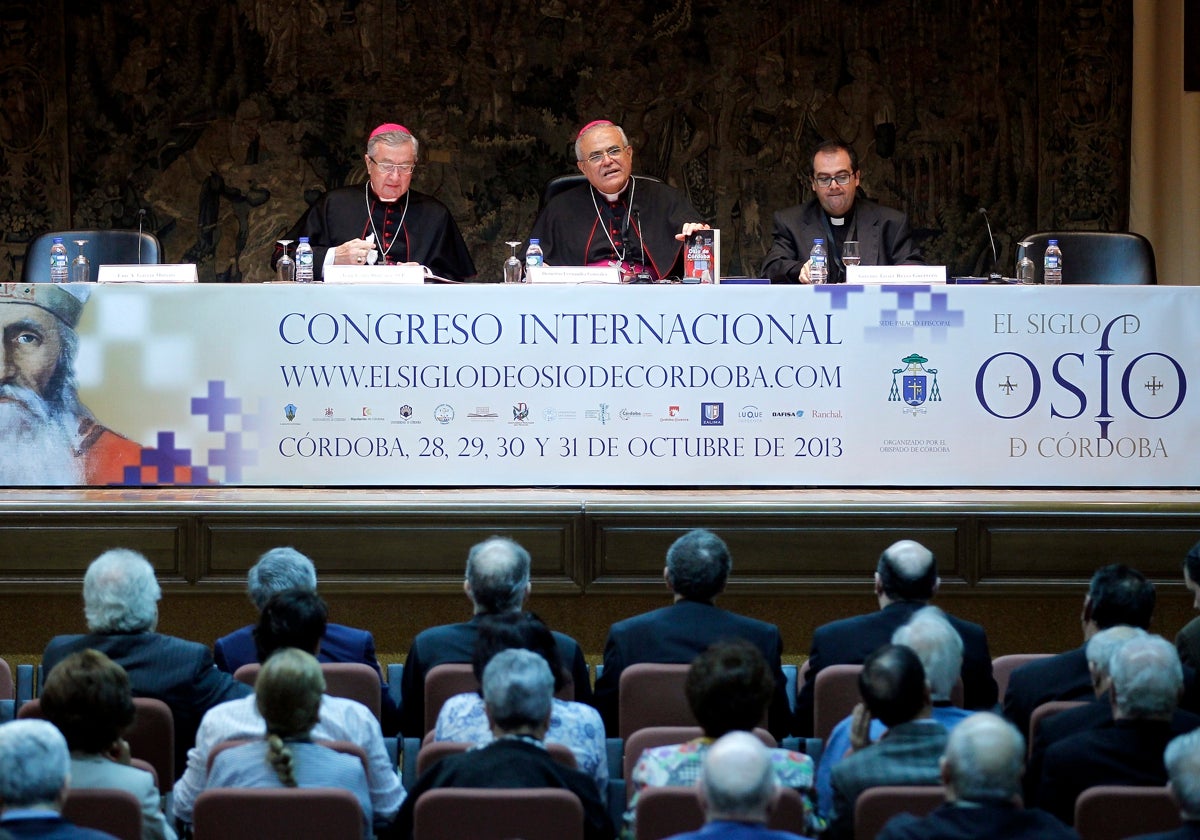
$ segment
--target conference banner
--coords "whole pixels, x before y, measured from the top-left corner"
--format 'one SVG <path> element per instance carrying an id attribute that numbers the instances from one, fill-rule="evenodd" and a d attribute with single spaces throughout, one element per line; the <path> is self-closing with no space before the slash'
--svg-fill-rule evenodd
<path id="1" fill-rule="evenodd" d="M 458 487 L 518 486 L 639 487 L 741 486 L 1038 487 L 1191 487 L 1200 475 L 1200 413 L 1188 382 L 1200 375 L 1200 287 L 829 286 L 513 286 L 4 284 L 0 290 L 6 356 L 0 399 L 0 484 L 7 486 L 110 485 Z"/>

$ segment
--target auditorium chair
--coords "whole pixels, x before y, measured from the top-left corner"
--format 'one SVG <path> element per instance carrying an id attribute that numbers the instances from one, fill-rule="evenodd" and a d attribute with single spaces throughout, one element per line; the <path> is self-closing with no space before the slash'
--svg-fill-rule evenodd
<path id="1" fill-rule="evenodd" d="M 622 762 L 623 777 L 625 782 L 627 800 L 633 796 L 632 772 L 643 751 L 656 747 L 680 744 L 703 736 L 703 730 L 697 726 L 653 726 L 640 729 L 632 733 L 625 742 L 625 750 Z M 776 739 L 765 729 L 760 727 L 753 730 L 753 734 L 757 737 L 770 749 L 778 746 Z"/>
<path id="2" fill-rule="evenodd" d="M 11 669 L 6 660 L 0 657 L 0 700 L 15 700 L 15 687 Z"/>
<path id="3" fill-rule="evenodd" d="M 1027 654 L 1013 654 L 996 657 L 992 661 L 993 676 L 998 688 L 998 698 L 1002 703 L 1005 696 L 1010 678 L 1013 671 L 1022 666 L 1036 660 L 1054 655 L 1046 653 L 1029 653 Z"/>
<path id="4" fill-rule="evenodd" d="M 30 242 L 27 248 L 22 271 L 22 283 L 50 282 L 49 255 L 54 236 L 62 237 L 67 249 L 69 262 L 74 260 L 79 251 L 73 240 L 82 239 L 88 240 L 82 251 L 90 263 L 90 280 L 96 281 L 100 265 L 155 264 L 160 263 L 161 245 L 156 236 L 150 233 L 133 230 L 76 230 L 50 232 L 38 236 Z"/>
<path id="5" fill-rule="evenodd" d="M 1173 799 L 1168 787 L 1105 786 L 1087 788 L 1077 799 L 1075 805 L 1075 829 L 1082 840 L 1119 840 L 1136 835 L 1170 831 L 1179 828 L 1181 824 L 1179 806 Z"/>
<path id="6" fill-rule="evenodd" d="M 374 668 L 362 663 L 319 663 L 326 683 L 326 694 L 354 700 L 369 708 L 377 720 L 381 720 L 381 686 L 379 674 Z M 253 687 L 261 667 L 260 663 L 248 663 L 239 667 L 234 674 L 235 679 Z"/>
<path id="7" fill-rule="evenodd" d="M 814 689 L 814 737 L 826 742 L 835 726 L 843 719 L 852 714 L 854 708 L 861 700 L 858 685 L 858 676 L 862 669 L 862 664 L 839 664 L 825 667 L 818 673 Z M 951 692 L 951 702 L 962 709 L 964 700 L 964 686 L 960 676 Z"/>
<path id="8" fill-rule="evenodd" d="M 1057 239 L 1063 254 L 1063 284 L 1142 285 L 1157 285 L 1155 254 L 1151 243 L 1142 235 L 1128 232 L 1090 231 L 1062 231 L 1030 233 L 1021 240 L 1032 243 L 1024 250 L 1034 263 L 1034 279 L 1041 284 L 1043 277 L 1043 259 L 1049 238 Z M 1023 249 L 1017 249 L 1019 258 Z"/>
<path id="9" fill-rule="evenodd" d="M 362 840 L 364 817 L 358 800 L 354 794 L 344 788 L 210 788 L 202 791 L 196 799 L 193 811 L 193 840 L 261 840 L 265 838 L 320 838 L 324 840 Z"/>
<path id="10" fill-rule="evenodd" d="M 142 809 L 139 799 L 128 791 L 109 788 L 69 788 L 62 812 L 63 817 L 77 826 L 102 831 L 121 840 L 142 840 Z"/>
<path id="11" fill-rule="evenodd" d="M 645 789 L 639 798 L 636 817 L 636 840 L 656 840 L 700 829 L 705 821 L 696 786 L 665 786 Z M 780 788 L 778 799 L 769 819 L 768 827 L 777 831 L 787 831 L 800 835 L 806 835 L 805 812 L 802 796 L 792 788 Z"/>
<path id="12" fill-rule="evenodd" d="M 445 663 L 432 668 L 426 675 L 424 686 L 424 695 L 425 733 L 433 731 L 442 706 L 449 698 L 464 693 L 477 693 L 481 689 L 474 675 L 473 666 L 468 663 Z M 569 681 L 554 694 L 558 700 L 571 701 L 575 699 L 574 684 Z"/>
<path id="13" fill-rule="evenodd" d="M 435 741 L 431 739 L 422 745 L 416 759 L 416 773 L 418 777 L 443 758 L 465 752 L 475 745 L 469 742 L 447 741 Z M 574 753 L 566 745 L 555 742 L 545 742 L 546 750 L 553 759 L 563 765 L 577 770 L 577 763 Z"/>
<path id="14" fill-rule="evenodd" d="M 943 786 L 881 786 L 869 788 L 860 793 L 854 804 L 854 830 L 855 840 L 873 840 L 892 817 L 902 813 L 909 813 L 919 817 L 927 815 L 945 802 L 945 792 Z"/>
<path id="15" fill-rule="evenodd" d="M 369 775 L 370 771 L 369 759 L 365 749 L 361 746 L 355 743 L 347 741 L 318 739 L 313 742 L 339 752 L 357 757 L 362 764 L 365 772 Z M 211 773 L 216 758 L 220 753 L 232 748 L 250 743 L 260 739 L 232 739 L 220 742 L 213 746 L 207 755 L 206 764 L 206 773 Z"/>
<path id="16" fill-rule="evenodd" d="M 686 699 L 684 687 L 689 664 L 636 663 L 623 670 L 620 677 L 618 692 L 618 736 L 626 740 L 637 730 L 654 726 L 696 726 L 697 722 Z"/>
<path id="17" fill-rule="evenodd" d="M 1047 718 L 1064 711 L 1086 705 L 1091 701 L 1084 700 L 1060 700 L 1043 703 L 1034 708 L 1030 716 L 1029 730 L 1026 734 L 1027 740 L 1027 757 L 1031 757 L 1033 753 L 1033 748 L 1039 725 Z"/>
<path id="18" fill-rule="evenodd" d="M 414 837 L 423 840 L 506 840 L 517 837 L 527 840 L 583 840 L 583 808 L 577 796 L 568 790 L 555 788 L 487 789 L 457 788 L 441 788 L 427 791 L 417 800 L 414 810 Z"/>

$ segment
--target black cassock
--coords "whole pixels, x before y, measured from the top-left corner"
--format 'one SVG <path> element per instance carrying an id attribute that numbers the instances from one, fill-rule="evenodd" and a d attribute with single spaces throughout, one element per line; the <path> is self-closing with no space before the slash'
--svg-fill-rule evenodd
<path id="1" fill-rule="evenodd" d="M 316 280 L 322 280 L 322 270 L 327 250 L 354 239 L 364 239 L 374 231 L 378 253 L 376 264 L 417 262 L 427 267 L 436 275 L 458 281 L 475 278 L 476 270 L 461 234 L 449 210 L 435 198 L 411 189 L 396 202 L 382 202 L 369 187 L 359 185 L 331 190 L 316 201 L 287 234 L 286 238 L 294 240 L 307 235 L 314 250 Z M 283 248 L 277 245 L 271 262 L 273 270 Z"/>

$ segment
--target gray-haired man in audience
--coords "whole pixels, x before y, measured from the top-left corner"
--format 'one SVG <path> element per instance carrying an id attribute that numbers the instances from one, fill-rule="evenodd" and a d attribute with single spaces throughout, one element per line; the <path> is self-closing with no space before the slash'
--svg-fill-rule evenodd
<path id="1" fill-rule="evenodd" d="M 1173 797 L 1179 805 L 1183 825 L 1177 830 L 1141 835 L 1128 840 L 1198 840 L 1200 836 L 1200 730 L 1176 737 L 1167 746 L 1164 757 L 1169 779 L 1168 784 Z"/>

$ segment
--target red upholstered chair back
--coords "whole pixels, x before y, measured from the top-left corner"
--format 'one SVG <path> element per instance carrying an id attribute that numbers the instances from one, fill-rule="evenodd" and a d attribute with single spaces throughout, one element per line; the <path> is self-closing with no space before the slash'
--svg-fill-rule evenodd
<path id="1" fill-rule="evenodd" d="M 141 802 L 130 792 L 123 790 L 103 788 L 88 789 L 70 788 L 62 812 L 65 819 L 78 826 L 106 832 L 121 840 L 141 840 L 142 826 Z"/>
<path id="2" fill-rule="evenodd" d="M 648 788 L 642 792 L 637 806 L 636 829 L 636 840 L 657 840 L 686 832 L 698 830 L 705 822 L 696 787 L 679 787 L 669 786 Z M 771 829 L 803 835 L 806 830 L 803 801 L 799 793 L 792 789 L 780 789 L 780 797 L 768 823 Z"/>
<path id="3" fill-rule="evenodd" d="M 193 813 L 193 840 L 261 840 L 265 838 L 319 838 L 323 840 L 361 840 L 363 833 L 363 816 L 359 802 L 354 794 L 343 788 L 210 788 L 201 792 L 195 802 Z"/>
<path id="4" fill-rule="evenodd" d="M 474 744 L 466 742 L 448 741 L 430 741 L 421 747 L 417 757 L 417 772 L 418 776 L 431 767 L 444 757 L 464 752 L 471 748 Z M 566 745 L 559 743 L 546 743 L 546 748 L 551 757 L 565 766 L 577 769 L 577 762 L 574 754 Z"/>
<path id="5" fill-rule="evenodd" d="M 381 685 L 379 673 L 374 669 L 362 663 L 321 663 L 321 669 L 326 682 L 326 693 L 331 696 L 346 698 L 361 703 L 371 710 L 377 720 L 381 720 Z M 248 663 L 238 668 L 234 675 L 237 680 L 251 686 L 255 684 L 261 665 L 257 663 Z"/>
<path id="6" fill-rule="evenodd" d="M 1136 835 L 1171 831 L 1181 826 L 1179 806 L 1174 802 L 1167 787 L 1096 786 L 1085 790 L 1075 802 L 1075 828 L 1082 840 L 1117 840 Z"/>
<path id="7" fill-rule="evenodd" d="M 618 708 L 619 736 L 626 740 L 635 732 L 646 727 L 677 726 L 694 726 L 698 725 L 685 696 L 684 687 L 689 664 L 638 663 L 622 671 L 619 683 Z"/>
<path id="8" fill-rule="evenodd" d="M 15 689 L 11 669 L 6 660 L 0 658 L 0 700 L 13 700 L 15 697 Z"/>
<path id="9" fill-rule="evenodd" d="M 860 794 L 855 803 L 854 828 L 855 840 L 873 840 L 893 816 L 903 813 L 924 816 L 936 809 L 946 800 L 943 786 L 881 786 L 867 789 Z"/>
<path id="10" fill-rule="evenodd" d="M 1025 654 L 1011 654 L 994 658 L 992 662 L 993 675 L 998 687 L 998 697 L 1003 701 L 1011 674 L 1017 668 L 1036 660 L 1048 657 L 1053 654 L 1037 653 L 1029 653 Z"/>
<path id="11" fill-rule="evenodd" d="M 699 727 L 669 726 L 643 728 L 631 734 L 624 744 L 623 775 L 625 780 L 627 801 L 633 796 L 633 771 L 643 751 L 657 747 L 681 744 L 703 736 L 703 730 Z M 764 728 L 757 728 L 752 731 L 768 748 L 779 746 L 773 736 Z"/>
<path id="12" fill-rule="evenodd" d="M 1049 701 L 1034 708 L 1030 717 L 1029 732 L 1025 733 L 1027 740 L 1027 756 L 1032 756 L 1033 747 L 1038 728 L 1042 721 L 1056 714 L 1074 708 L 1085 705 L 1090 701 Z"/>
<path id="13" fill-rule="evenodd" d="M 424 686 L 425 732 L 433 730 L 442 706 L 449 698 L 463 693 L 478 692 L 480 687 L 470 663 L 437 665 L 427 673 Z"/>
<path id="14" fill-rule="evenodd" d="M 814 737 L 827 741 L 835 725 L 852 712 L 855 705 L 861 701 L 858 685 L 858 676 L 862 669 L 862 665 L 852 664 L 839 664 L 825 667 L 817 674 L 814 687 Z"/>
<path id="15" fill-rule="evenodd" d="M 552 788 L 499 789 L 441 788 L 428 791 L 417 800 L 414 811 L 414 836 L 420 840 L 508 840 L 515 837 L 524 840 L 583 840 L 583 808 L 578 798 L 568 790 Z"/>

